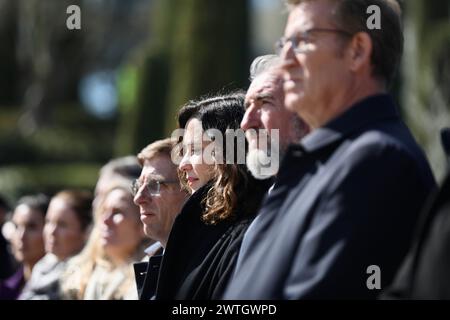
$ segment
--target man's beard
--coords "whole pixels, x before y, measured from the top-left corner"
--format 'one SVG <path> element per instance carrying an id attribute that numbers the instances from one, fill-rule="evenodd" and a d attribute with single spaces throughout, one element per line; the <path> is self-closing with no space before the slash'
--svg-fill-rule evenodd
<path id="1" fill-rule="evenodd" d="M 260 180 L 264 180 L 270 178 L 274 176 L 278 173 L 280 162 L 281 157 L 280 153 L 279 138 L 275 139 L 271 136 L 267 135 L 267 141 L 266 146 L 259 145 L 261 141 L 256 140 L 256 137 L 253 137 L 254 140 L 249 143 L 249 150 L 246 157 L 246 163 L 247 167 L 251 173 L 256 179 Z"/>

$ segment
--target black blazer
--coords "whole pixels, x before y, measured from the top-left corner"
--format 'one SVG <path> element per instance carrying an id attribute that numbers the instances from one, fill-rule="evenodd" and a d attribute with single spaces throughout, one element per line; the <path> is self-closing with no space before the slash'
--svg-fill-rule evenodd
<path id="1" fill-rule="evenodd" d="M 163 248 L 161 247 L 150 257 L 148 262 L 139 262 L 133 264 L 136 284 L 139 300 L 149 300 L 153 298 L 156 292 L 157 281 L 161 262 L 163 253 Z"/>
<path id="2" fill-rule="evenodd" d="M 225 294 L 226 299 L 315 299 L 376 298 L 380 291 L 367 286 L 368 267 L 375 265 L 381 269 L 381 289 L 387 287 L 391 282 L 409 247 L 419 212 L 428 194 L 435 186 L 434 178 L 425 156 L 408 129 L 399 117 L 392 99 L 387 95 L 378 95 L 364 99 L 324 126 L 313 131 L 298 144 L 290 147 L 282 163 L 273 190 L 263 203 L 258 218 L 252 226 L 253 237 L 246 237 L 242 248 L 249 248 L 239 257 L 239 267 Z"/>
<path id="3" fill-rule="evenodd" d="M 413 244 L 398 273 L 392 286 L 382 294 L 381 299 L 450 299 L 450 276 L 449 272 L 450 268 L 450 171 L 445 178 L 438 192 L 432 195 L 422 214 L 420 223 Z"/>
<path id="4" fill-rule="evenodd" d="M 254 216 L 249 216 L 236 212 L 236 219 L 223 221 L 215 225 L 207 225 L 200 219 L 204 209 L 201 203 L 210 185 L 206 185 L 193 194 L 188 200 L 177 217 L 172 228 L 162 262 L 157 286 L 156 299 L 216 299 L 221 297 L 225 286 L 233 270 L 244 233 Z"/>

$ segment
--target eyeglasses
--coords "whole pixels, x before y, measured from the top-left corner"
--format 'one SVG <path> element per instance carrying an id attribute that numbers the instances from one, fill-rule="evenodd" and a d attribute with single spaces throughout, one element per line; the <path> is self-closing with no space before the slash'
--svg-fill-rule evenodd
<path id="1" fill-rule="evenodd" d="M 344 30 L 338 29 L 315 28 L 311 28 L 313 29 L 306 30 L 288 38 L 284 37 L 280 38 L 275 45 L 275 50 L 277 54 L 280 54 L 282 50 L 288 42 L 291 42 L 292 48 L 294 52 L 298 54 L 306 52 L 309 44 L 311 43 L 311 37 L 312 33 L 317 32 L 332 33 L 336 33 L 340 34 L 344 36 L 351 37 L 354 35 Z"/>
<path id="2" fill-rule="evenodd" d="M 161 185 L 164 184 L 168 184 L 179 183 L 179 181 L 171 180 L 159 180 L 149 179 L 145 185 L 145 190 L 149 196 L 159 196 L 161 193 Z M 134 180 L 132 184 L 131 189 L 133 196 L 134 196 L 138 193 L 142 186 L 142 184 L 138 179 Z"/>

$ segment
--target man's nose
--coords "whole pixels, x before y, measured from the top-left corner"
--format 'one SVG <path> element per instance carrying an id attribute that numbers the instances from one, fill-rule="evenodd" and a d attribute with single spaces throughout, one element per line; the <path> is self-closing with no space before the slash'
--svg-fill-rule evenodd
<path id="1" fill-rule="evenodd" d="M 279 56 L 280 56 L 282 63 L 282 64 L 286 61 L 288 60 L 295 59 L 295 54 L 293 44 L 291 41 L 287 41 L 284 45 L 280 52 Z"/>
<path id="2" fill-rule="evenodd" d="M 259 117 L 259 112 L 252 106 L 250 106 L 246 111 L 240 125 L 243 130 L 245 131 L 251 128 L 259 128 L 259 122 L 260 124 Z"/>
<path id="3" fill-rule="evenodd" d="M 281 51 L 280 55 L 281 61 L 279 68 L 285 77 L 286 73 L 287 72 L 288 72 L 290 68 L 298 66 L 299 62 L 295 53 L 291 42 L 287 42 Z"/>
<path id="4" fill-rule="evenodd" d="M 151 195 L 147 192 L 145 192 L 146 188 L 144 184 L 138 189 L 133 199 L 133 202 L 138 206 L 139 206 L 145 202 L 151 201 Z"/>

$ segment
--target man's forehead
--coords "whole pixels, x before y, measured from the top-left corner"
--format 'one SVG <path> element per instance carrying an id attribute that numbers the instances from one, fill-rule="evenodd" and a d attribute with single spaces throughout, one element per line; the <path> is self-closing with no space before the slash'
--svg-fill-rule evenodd
<path id="1" fill-rule="evenodd" d="M 335 6 L 332 2 L 326 0 L 310 1 L 303 2 L 298 5 L 293 9 L 291 11 L 289 15 L 288 20 L 285 31 L 285 36 L 291 36 L 298 32 L 305 31 L 312 28 L 322 27 L 330 27 L 332 19 Z"/>
<path id="2" fill-rule="evenodd" d="M 169 156 L 157 156 L 150 159 L 145 160 L 141 175 L 141 177 L 164 177 L 162 178 L 168 177 L 176 173 L 176 169 Z"/>
<path id="3" fill-rule="evenodd" d="M 247 93 L 247 95 L 251 95 L 265 91 L 273 91 L 277 89 L 277 87 L 281 87 L 280 80 L 281 78 L 282 77 L 271 73 L 265 73 L 256 77 L 252 82 Z"/>
<path id="4" fill-rule="evenodd" d="M 282 92 L 282 85 L 281 76 L 273 74 L 265 73 L 255 78 L 252 82 L 247 92 L 246 97 L 246 102 L 249 103 L 253 99 L 257 99 L 267 95 L 268 96 L 272 96 Z"/>

